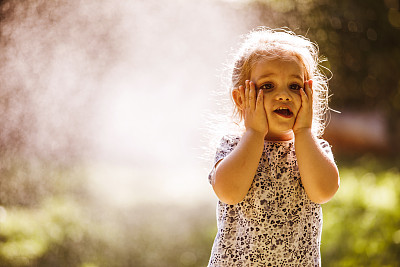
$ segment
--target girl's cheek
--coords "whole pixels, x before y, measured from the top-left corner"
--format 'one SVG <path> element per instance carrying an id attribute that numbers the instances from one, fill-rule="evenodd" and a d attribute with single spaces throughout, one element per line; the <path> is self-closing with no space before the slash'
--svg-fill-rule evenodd
<path id="1" fill-rule="evenodd" d="M 300 107 L 301 105 L 301 101 L 302 103 L 300 92 L 299 92 L 297 93 L 296 93 L 294 97 L 295 97 L 295 102 L 297 102 Z"/>

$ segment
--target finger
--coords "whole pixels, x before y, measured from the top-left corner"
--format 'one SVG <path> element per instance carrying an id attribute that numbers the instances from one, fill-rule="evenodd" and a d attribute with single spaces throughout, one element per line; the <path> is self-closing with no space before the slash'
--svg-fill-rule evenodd
<path id="1" fill-rule="evenodd" d="M 300 94 L 302 106 L 305 105 L 308 101 L 308 97 L 304 88 L 301 88 L 300 90 Z M 305 87 L 307 86 L 306 84 Z"/>
<path id="2" fill-rule="evenodd" d="M 309 88 L 308 90 L 309 86 L 309 84 L 307 80 L 306 82 L 305 80 L 304 85 L 301 91 L 303 91 L 307 96 L 308 94 Z"/>
<path id="3" fill-rule="evenodd" d="M 307 99 L 312 105 L 313 97 L 313 93 L 312 86 L 313 82 L 312 80 L 308 80 L 306 88 Z"/>
<path id="4" fill-rule="evenodd" d="M 300 87 L 299 91 L 301 103 L 302 107 L 304 105 L 303 103 L 305 99 L 303 99 L 307 96 L 305 92 L 306 88 L 308 85 L 308 81 L 305 81 L 303 87 Z"/>
<path id="5" fill-rule="evenodd" d="M 309 91 L 309 99 L 312 104 L 313 98 L 313 93 L 314 93 L 312 88 L 313 84 L 313 81 L 311 80 L 308 81 L 309 87 L 308 85 Z"/>
<path id="6" fill-rule="evenodd" d="M 312 93 L 312 90 L 313 80 L 308 80 L 309 87 Z"/>
<path id="7" fill-rule="evenodd" d="M 305 82 L 305 91 L 308 97 L 309 95 L 309 97 L 312 96 L 313 92 L 312 87 L 313 81 L 311 80 L 307 80 L 309 81 Z"/>
<path id="8" fill-rule="evenodd" d="M 256 110 L 260 110 L 260 109 L 264 110 L 263 95 L 263 90 L 260 89 L 258 93 L 257 99 L 256 102 Z"/>
<path id="9" fill-rule="evenodd" d="M 250 89 L 249 94 L 249 105 L 252 110 L 254 110 L 256 105 L 256 92 L 254 83 L 250 81 L 249 84 Z"/>
<path id="10" fill-rule="evenodd" d="M 245 90 L 246 98 L 246 107 L 248 107 L 249 109 L 250 105 L 250 81 L 248 80 L 246 80 L 246 92 Z"/>
<path id="11" fill-rule="evenodd" d="M 245 82 L 245 107 L 249 107 L 249 82 L 247 79 Z"/>
<path id="12" fill-rule="evenodd" d="M 244 109 L 245 105 L 245 94 L 244 89 L 242 85 L 240 85 L 239 88 L 240 97 L 241 101 L 241 108 Z"/>

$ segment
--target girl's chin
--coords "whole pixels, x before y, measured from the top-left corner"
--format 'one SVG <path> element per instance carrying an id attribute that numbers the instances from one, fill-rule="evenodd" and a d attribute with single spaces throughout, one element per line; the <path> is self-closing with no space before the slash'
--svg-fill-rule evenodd
<path id="1" fill-rule="evenodd" d="M 290 140 L 294 138 L 293 128 L 295 121 L 295 117 L 289 118 L 291 119 L 283 118 L 275 114 L 267 114 L 268 120 L 268 122 L 270 126 L 269 132 L 266 136 L 266 140 L 271 140 L 278 141 L 276 140 L 285 141 Z"/>

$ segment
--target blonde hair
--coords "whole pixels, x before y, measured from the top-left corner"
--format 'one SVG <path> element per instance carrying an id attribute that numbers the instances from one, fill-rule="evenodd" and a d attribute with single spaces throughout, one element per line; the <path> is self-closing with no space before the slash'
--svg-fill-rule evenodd
<path id="1" fill-rule="evenodd" d="M 326 116 L 328 109 L 328 92 L 327 77 L 322 73 L 320 63 L 324 61 L 318 57 L 319 51 L 317 44 L 313 43 L 308 39 L 289 30 L 282 29 L 274 30 L 264 27 L 259 27 L 244 36 L 244 41 L 238 51 L 234 56 L 233 64 L 230 64 L 230 70 L 232 81 L 230 88 L 230 94 L 232 99 L 232 90 L 244 84 L 246 79 L 250 79 L 251 71 L 255 64 L 261 60 L 270 59 L 284 59 L 295 56 L 300 60 L 305 70 L 305 80 L 313 79 L 313 113 L 312 132 L 319 137 L 323 134 L 326 122 Z M 234 116 L 238 123 L 242 122 L 243 116 L 237 107 L 234 103 Z"/>

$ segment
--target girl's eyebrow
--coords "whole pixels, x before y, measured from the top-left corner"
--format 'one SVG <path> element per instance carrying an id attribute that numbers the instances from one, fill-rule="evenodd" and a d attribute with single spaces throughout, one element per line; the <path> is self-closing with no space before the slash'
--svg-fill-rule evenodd
<path id="1" fill-rule="evenodd" d="M 258 80 L 272 76 L 276 76 L 276 74 L 274 73 L 269 73 L 261 75 L 260 76 L 255 79 Z M 300 79 L 298 80 L 303 80 L 303 77 L 297 74 L 293 74 L 289 77 Z"/>
<path id="2" fill-rule="evenodd" d="M 277 75 L 273 73 L 266 73 L 268 74 L 263 74 L 257 77 L 256 80 L 258 80 L 272 76 Z"/>
<path id="3" fill-rule="evenodd" d="M 296 78 L 298 79 L 303 80 L 303 76 L 302 78 L 300 75 L 294 74 L 292 75 L 291 76 L 291 77 Z"/>

